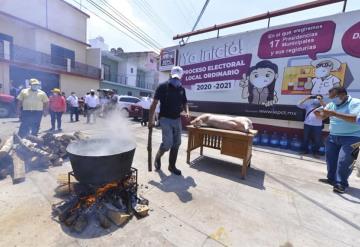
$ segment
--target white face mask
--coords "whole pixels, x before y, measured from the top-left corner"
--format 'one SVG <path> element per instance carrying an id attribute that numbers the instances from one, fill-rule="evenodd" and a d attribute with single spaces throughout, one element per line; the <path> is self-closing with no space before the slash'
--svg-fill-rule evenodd
<path id="1" fill-rule="evenodd" d="M 39 89 L 39 85 L 31 85 L 31 90 L 33 91 L 37 91 Z"/>
<path id="2" fill-rule="evenodd" d="M 260 76 L 256 78 L 255 78 L 251 81 L 253 85 L 257 88 L 263 88 L 267 86 L 271 83 L 270 80 L 272 78 L 268 78 L 264 76 Z"/>
<path id="3" fill-rule="evenodd" d="M 329 75 L 329 71 L 325 68 L 319 67 L 321 68 L 317 68 L 315 71 L 315 74 L 317 78 L 321 78 L 325 77 Z"/>

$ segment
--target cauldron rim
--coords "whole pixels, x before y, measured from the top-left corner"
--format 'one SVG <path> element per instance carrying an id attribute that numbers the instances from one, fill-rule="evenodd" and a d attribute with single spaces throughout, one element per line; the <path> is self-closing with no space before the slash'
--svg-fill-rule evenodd
<path id="1" fill-rule="evenodd" d="M 93 138 L 95 139 L 80 140 L 69 144 L 66 149 L 67 153 L 77 156 L 82 157 L 88 157 L 97 158 L 114 156 L 118 155 L 122 153 L 126 153 L 136 149 L 136 144 L 134 141 L 130 140 L 127 139 L 128 148 L 124 150 L 117 152 L 110 153 L 105 155 L 84 155 L 80 153 L 82 152 L 75 152 L 71 150 L 74 146 L 79 145 L 83 143 L 85 144 L 90 142 L 99 141 L 105 141 L 103 142 L 109 141 L 109 139 L 103 138 Z M 121 141 L 125 141 L 123 140 L 118 140 Z"/>

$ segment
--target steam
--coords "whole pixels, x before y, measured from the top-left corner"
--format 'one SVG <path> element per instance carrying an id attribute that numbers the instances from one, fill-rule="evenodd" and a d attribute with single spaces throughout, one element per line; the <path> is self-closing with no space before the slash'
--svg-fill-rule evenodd
<path id="1" fill-rule="evenodd" d="M 104 118 L 97 118 L 96 124 L 92 125 L 94 133 L 88 141 L 76 143 L 69 146 L 69 152 L 80 155 L 85 156 L 104 156 L 109 155 L 116 154 L 129 151 L 136 147 L 135 140 L 130 128 L 129 124 L 129 120 L 122 115 L 120 111 L 115 110 L 110 113 Z"/>

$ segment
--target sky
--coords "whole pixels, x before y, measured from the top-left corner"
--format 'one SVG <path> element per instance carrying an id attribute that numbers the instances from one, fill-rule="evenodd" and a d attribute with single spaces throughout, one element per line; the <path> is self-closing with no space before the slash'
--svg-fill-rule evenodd
<path id="1" fill-rule="evenodd" d="M 112 11 L 104 5 L 104 1 L 108 2 L 118 13 L 111 13 L 115 16 L 123 15 L 143 31 L 149 37 L 156 43 L 156 47 L 163 48 L 179 44 L 179 40 L 173 40 L 172 37 L 177 34 L 191 31 L 194 24 L 206 0 L 91 0 L 110 12 Z M 248 17 L 255 15 L 312 1 L 310 0 L 210 0 L 203 16 L 196 29 L 203 28 Z M 87 0 L 65 0 L 90 15 L 88 22 L 88 39 L 102 36 L 110 48 L 123 48 L 125 52 L 156 50 L 158 48 L 150 47 L 142 43 L 135 38 L 129 38 L 126 34 L 132 36 L 129 32 L 97 9 Z M 343 3 L 336 3 L 330 5 L 274 18 L 271 19 L 270 25 L 274 26 L 304 20 L 335 14 L 342 12 Z M 252 23 L 220 30 L 220 36 L 252 30 L 259 29 L 267 27 L 267 20 L 263 20 Z M 346 11 L 360 10 L 360 0 L 348 0 L 347 3 Z M 189 42 L 209 38 L 216 37 L 217 32 L 212 32 L 205 34 L 191 37 Z"/>

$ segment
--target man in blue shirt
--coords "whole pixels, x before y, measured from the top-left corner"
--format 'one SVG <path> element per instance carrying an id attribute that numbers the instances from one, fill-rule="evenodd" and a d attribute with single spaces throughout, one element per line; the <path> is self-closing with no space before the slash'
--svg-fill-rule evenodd
<path id="1" fill-rule="evenodd" d="M 308 154 L 309 140 L 311 139 L 313 144 L 312 147 L 312 153 L 315 158 L 318 158 L 320 145 L 321 145 L 322 135 L 323 124 L 322 119 L 318 118 L 315 114 L 315 110 L 321 106 L 325 106 L 326 105 L 323 100 L 323 96 L 319 95 L 313 96 L 312 95 L 305 98 L 298 103 L 297 106 L 302 109 L 306 109 L 304 124 L 304 128 L 303 145 L 301 154 Z"/>
<path id="2" fill-rule="evenodd" d="M 344 193 L 348 186 L 348 179 L 352 171 L 352 165 L 355 159 L 352 153 L 355 149 L 351 145 L 360 141 L 360 125 L 348 122 L 338 117 L 334 113 L 357 115 L 360 111 L 360 99 L 353 98 L 347 94 L 346 88 L 340 87 L 335 87 L 329 91 L 329 97 L 332 101 L 322 110 L 318 110 L 314 113 L 319 117 L 323 119 L 330 117 L 330 133 L 326 143 L 327 179 L 320 179 L 320 181 L 328 183 L 334 186 L 333 191 L 339 193 Z"/>

